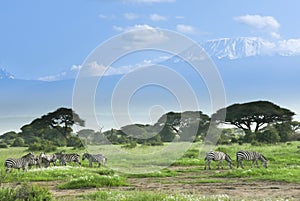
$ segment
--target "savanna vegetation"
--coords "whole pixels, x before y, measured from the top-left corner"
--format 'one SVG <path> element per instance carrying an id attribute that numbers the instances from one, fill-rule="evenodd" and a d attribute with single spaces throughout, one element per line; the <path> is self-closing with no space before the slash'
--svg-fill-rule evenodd
<path id="1" fill-rule="evenodd" d="M 105 155 L 110 155 L 107 165 L 99 168 L 95 165 L 92 168 L 88 167 L 88 161 L 82 161 L 82 167 L 77 164 L 70 163 L 66 166 L 61 166 L 45 168 L 33 168 L 26 172 L 15 170 L 8 174 L 5 173 L 4 166 L 1 165 L 1 184 L 2 188 L 0 197 L 10 195 L 15 196 L 16 192 L 7 193 L 12 189 L 23 189 L 23 191 L 41 191 L 41 196 L 50 197 L 56 200 L 80 200 L 84 199 L 97 200 L 148 200 L 239 200 L 223 191 L 219 193 L 217 191 L 212 195 L 211 193 L 199 191 L 192 194 L 189 193 L 191 189 L 185 189 L 185 186 L 192 186 L 211 185 L 210 188 L 218 184 L 228 185 L 244 183 L 242 184 L 261 182 L 279 182 L 283 185 L 287 185 L 292 184 L 300 186 L 300 142 L 280 143 L 276 145 L 268 145 L 256 146 L 246 143 L 242 145 L 237 144 L 225 145 L 219 145 L 213 149 L 228 153 L 234 161 L 234 168 L 230 170 L 225 162 L 223 165 L 223 169 L 217 170 L 217 162 L 212 162 L 212 170 L 204 170 L 204 154 L 206 147 L 199 142 L 193 144 L 182 157 L 169 166 L 165 166 L 165 161 L 158 159 L 154 165 L 157 170 L 149 173 L 145 173 L 131 174 L 118 171 L 117 166 L 118 168 L 121 162 L 123 167 L 134 169 L 130 161 L 123 161 L 119 159 L 117 153 L 108 154 L 112 148 L 108 145 L 102 145 L 90 147 L 89 149 L 100 150 Z M 258 168 L 251 168 L 251 161 L 244 161 L 245 169 L 240 168 L 236 168 L 235 154 L 239 149 L 250 150 L 254 150 L 264 154 L 267 158 L 269 162 L 269 168 L 264 168 L 260 163 Z M 0 163 L 3 164 L 7 155 L 14 157 L 18 157 L 27 152 L 25 148 L 17 148 L 1 149 Z M 135 148 L 125 150 L 130 154 L 142 153 L 146 155 L 151 152 L 157 152 L 161 147 L 137 145 Z M 67 191 L 76 188 L 78 192 L 73 195 L 68 195 Z M 148 165 L 146 160 L 144 161 L 136 161 L 137 165 Z M 70 148 L 65 148 L 65 152 L 75 152 Z M 76 150 L 82 156 L 85 150 Z M 66 190 L 64 195 L 59 194 L 60 190 Z M 93 189 L 85 194 L 84 189 Z M 186 142 L 174 142 L 180 145 Z M 162 147 L 166 147 L 170 145 L 168 142 Z M 154 185 L 148 189 L 147 185 Z M 121 145 L 117 145 L 121 150 Z M 182 191 L 178 189 L 182 187 Z"/>
<path id="2" fill-rule="evenodd" d="M 244 198 L 239 195 L 239 187 L 249 183 L 263 185 L 276 182 L 281 186 L 295 185 L 296 191 L 300 185 L 300 122 L 293 121 L 294 112 L 266 101 L 257 101 L 249 103 L 235 104 L 221 109 L 210 117 L 200 111 L 174 112 L 165 113 L 154 125 L 135 124 L 125 126 L 119 129 L 111 129 L 106 131 L 87 129 L 74 133 L 71 127 L 75 124 L 83 126 L 85 122 L 75 112 L 67 108 L 60 108 L 34 120 L 29 124 L 22 127 L 20 133 L 10 132 L 0 135 L 0 182 L 1 186 L 0 195 L 0 200 L 167 200 L 240 200 Z M 33 150 L 37 155 L 42 151 L 50 154 L 61 151 L 68 153 L 78 153 L 81 157 L 84 152 L 101 153 L 108 158 L 107 164 L 99 168 L 89 167 L 87 159 L 81 165 L 70 163 L 65 166 L 42 168 L 32 168 L 26 172 L 15 170 L 7 174 L 3 164 L 7 157 L 20 157 Z M 268 158 L 268 167 L 251 168 L 251 161 L 244 161 L 245 169 L 236 168 L 235 153 L 240 150 L 258 151 Z M 230 170 L 224 161 L 223 169 L 216 170 L 217 162 L 212 162 L 212 170 L 204 170 L 204 162 L 205 152 L 213 148 L 216 151 L 221 151 L 230 155 L 233 160 L 234 168 Z M 214 130 L 220 134 L 216 147 L 210 144 L 203 144 L 210 126 L 214 126 Z M 296 192 L 292 196 L 272 195 L 277 200 L 295 197 Z M 250 198 L 264 198 L 260 189 Z M 225 119 L 219 117 L 226 111 L 227 115 Z M 216 186 L 226 186 L 225 190 L 221 188 L 214 190 Z M 175 155 L 182 150 L 185 151 L 180 155 Z M 224 127 L 227 123 L 232 127 Z M 67 193 L 61 195 L 62 190 Z M 73 194 L 68 193 L 72 189 Z"/>

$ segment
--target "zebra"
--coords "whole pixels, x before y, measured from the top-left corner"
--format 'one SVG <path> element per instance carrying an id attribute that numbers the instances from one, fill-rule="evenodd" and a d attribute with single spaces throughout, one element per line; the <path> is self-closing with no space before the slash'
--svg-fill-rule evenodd
<path id="1" fill-rule="evenodd" d="M 32 162 L 36 160 L 34 155 L 33 153 L 29 153 L 19 158 L 10 158 L 6 159 L 4 165 L 6 167 L 6 171 L 7 173 L 10 169 L 14 168 L 19 170 L 21 168 L 24 170 L 22 171 L 26 171 L 26 166 L 28 166 L 28 164 L 31 164 L 35 162 Z"/>
<path id="2" fill-rule="evenodd" d="M 243 169 L 244 168 L 242 162 L 243 159 L 246 160 L 252 161 L 252 164 L 251 166 L 252 168 L 255 162 L 257 167 L 258 167 L 258 160 L 260 160 L 265 168 L 269 167 L 268 166 L 268 162 L 266 158 L 266 157 L 261 154 L 257 152 L 244 151 L 242 150 L 236 153 L 237 163 L 237 169 L 240 165 Z"/>
<path id="3" fill-rule="evenodd" d="M 80 157 L 79 154 L 74 153 L 70 154 L 65 154 L 61 152 L 57 153 L 55 153 L 55 154 L 57 158 L 60 162 L 61 165 L 66 165 L 66 162 L 70 162 L 79 163 L 77 164 L 81 165 L 79 157 Z"/>
<path id="4" fill-rule="evenodd" d="M 208 164 L 208 168 L 211 169 L 210 164 L 212 159 L 214 161 L 219 161 L 218 168 L 219 169 L 223 162 L 223 160 L 226 160 L 228 162 L 228 166 L 229 166 L 231 170 L 232 168 L 232 161 L 229 155 L 223 152 L 214 151 L 210 151 L 206 153 L 206 156 L 204 160 L 205 160 L 205 168 L 204 168 L 206 171 L 206 167 Z"/>
<path id="5" fill-rule="evenodd" d="M 43 155 L 41 154 L 37 156 L 34 156 L 34 160 L 31 160 L 28 164 L 28 168 L 31 169 L 32 167 L 32 166 L 36 165 L 36 167 L 40 168 L 41 167 L 42 159 Z"/>
<path id="6" fill-rule="evenodd" d="M 57 156 L 56 154 L 46 155 L 43 151 L 40 155 L 42 159 L 42 163 L 44 163 L 44 165 L 46 168 L 50 166 L 51 162 L 53 165 L 54 166 L 56 166 Z"/>
<path id="7" fill-rule="evenodd" d="M 107 158 L 101 154 L 94 154 L 84 153 L 82 157 L 82 160 L 88 159 L 89 161 L 89 167 L 92 167 L 92 162 L 96 162 L 98 163 L 98 167 L 100 167 L 101 163 L 104 165 L 106 164 Z"/>

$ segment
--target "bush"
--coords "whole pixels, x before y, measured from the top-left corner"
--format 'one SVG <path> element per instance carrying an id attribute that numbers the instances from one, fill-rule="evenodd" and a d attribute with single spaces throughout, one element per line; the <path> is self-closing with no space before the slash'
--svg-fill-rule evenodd
<path id="1" fill-rule="evenodd" d="M 25 146 L 24 139 L 20 137 L 17 137 L 14 141 L 12 145 L 10 146 L 15 147 L 24 147 Z"/>
<path id="2" fill-rule="evenodd" d="M 8 145 L 4 142 L 0 142 L 0 148 L 8 148 Z"/>
<path id="3" fill-rule="evenodd" d="M 45 141 L 42 142 L 44 143 L 39 142 L 35 142 L 35 143 L 29 145 L 28 150 L 31 151 L 40 151 L 49 152 L 56 151 L 57 147 L 55 145 L 54 146 L 52 141 L 45 140 Z"/>
<path id="4" fill-rule="evenodd" d="M 254 146 L 261 146 L 263 144 L 261 143 L 256 140 L 252 140 L 251 145 Z"/>
<path id="5" fill-rule="evenodd" d="M 121 146 L 123 147 L 121 148 L 130 148 L 128 149 L 135 148 L 137 146 L 137 142 L 135 141 L 131 141 L 129 144 Z"/>
<path id="6" fill-rule="evenodd" d="M 67 146 L 70 147 L 79 148 L 84 147 L 84 145 L 82 141 L 81 141 L 79 137 L 73 136 L 72 136 L 68 139 L 67 144 Z"/>
<path id="7" fill-rule="evenodd" d="M 0 200 L 10 201 L 21 200 L 39 201 L 41 200 L 45 201 L 49 201 L 53 200 L 53 198 L 50 192 L 46 189 L 39 187 L 40 186 L 30 185 L 25 183 L 15 188 L 1 188 L 0 191 Z"/>
<path id="8" fill-rule="evenodd" d="M 265 128 L 262 132 L 258 133 L 256 137 L 257 141 L 267 143 L 273 143 L 273 144 L 280 141 L 280 137 L 277 130 L 273 127 L 271 126 L 269 126 Z"/>

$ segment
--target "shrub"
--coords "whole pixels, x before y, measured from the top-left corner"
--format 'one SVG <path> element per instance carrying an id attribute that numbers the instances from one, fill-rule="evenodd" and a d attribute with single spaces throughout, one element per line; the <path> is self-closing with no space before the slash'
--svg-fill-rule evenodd
<path id="1" fill-rule="evenodd" d="M 280 137 L 277 130 L 273 127 L 271 126 L 269 126 L 265 128 L 262 132 L 258 133 L 256 137 L 258 138 L 256 138 L 259 142 L 270 143 L 275 143 L 280 141 Z"/>
<path id="2" fill-rule="evenodd" d="M 24 147 L 25 145 L 24 141 L 21 137 L 17 137 L 14 141 L 12 145 L 10 146 L 15 147 Z"/>
<path id="3" fill-rule="evenodd" d="M 84 147 L 84 145 L 82 141 L 81 141 L 79 137 L 73 136 L 72 136 L 68 139 L 67 144 L 67 146 L 70 147 L 79 148 Z"/>
<path id="4" fill-rule="evenodd" d="M 121 146 L 123 147 L 121 148 L 126 148 L 131 149 L 136 147 L 137 146 L 137 142 L 135 141 L 131 141 L 129 144 Z"/>
<path id="5" fill-rule="evenodd" d="M 4 142 L 0 142 L 0 148 L 8 148 L 8 145 Z"/>
<path id="6" fill-rule="evenodd" d="M 30 185 L 25 183 L 15 188 L 4 188 L 0 189 L 0 200 L 10 201 L 21 200 L 39 201 L 41 200 L 45 201 L 49 201 L 53 200 L 53 198 L 51 194 L 47 189 L 39 187 L 40 186 Z"/>
<path id="7" fill-rule="evenodd" d="M 49 152 L 56 151 L 57 147 L 55 145 L 54 146 L 52 141 L 45 140 L 45 141 L 42 142 L 44 143 L 38 142 L 36 142 L 32 144 L 30 144 L 28 150 L 31 151 L 40 151 Z"/>

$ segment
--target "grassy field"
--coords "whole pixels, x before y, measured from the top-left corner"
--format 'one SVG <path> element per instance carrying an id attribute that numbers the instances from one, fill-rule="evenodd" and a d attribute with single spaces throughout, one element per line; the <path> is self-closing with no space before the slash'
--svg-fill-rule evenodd
<path id="1" fill-rule="evenodd" d="M 187 192 L 180 192 L 180 188 L 186 188 L 185 190 L 191 190 L 189 188 L 201 187 L 207 185 L 223 185 L 233 183 L 237 185 L 241 183 L 254 183 L 258 182 L 263 185 L 264 182 L 279 182 L 285 184 L 292 184 L 300 187 L 300 142 L 292 142 L 273 145 L 252 146 L 248 144 L 240 145 L 235 144 L 218 146 L 214 147 L 214 150 L 224 151 L 229 154 L 234 161 L 234 168 L 230 170 L 225 162 L 223 170 L 216 170 L 217 163 L 212 162 L 212 166 L 213 170 L 203 170 L 204 166 L 203 152 L 207 149 L 199 143 L 192 144 L 184 154 L 174 148 L 180 147 L 185 150 L 189 146 L 185 143 L 178 144 L 173 147 L 168 144 L 158 147 L 138 146 L 133 149 L 123 149 L 118 146 L 113 148 L 108 145 L 88 147 L 88 151 L 102 153 L 108 157 L 107 166 L 99 168 L 95 167 L 91 168 L 88 167 L 88 161 L 83 161 L 82 166 L 75 164 L 70 164 L 64 167 L 39 168 L 34 168 L 26 172 L 15 170 L 6 175 L 3 163 L 7 157 L 19 157 L 27 153 L 26 148 L 18 148 L 0 149 L 0 160 L 1 186 L 13 186 L 24 182 L 39 183 L 53 191 L 59 194 L 54 194 L 55 199 L 64 200 L 240 200 L 236 198 L 232 198 L 225 194 L 201 192 L 185 193 Z M 265 155 L 269 162 L 267 170 L 259 163 L 259 168 L 251 168 L 251 162 L 244 162 L 245 169 L 236 169 L 235 154 L 239 150 L 248 150 L 257 151 Z M 81 155 L 87 150 L 73 150 L 65 148 L 66 152 L 78 153 Z M 166 189 L 157 191 L 159 185 L 166 186 Z M 76 188 L 75 194 L 66 192 Z M 86 189 L 95 189 L 90 192 L 85 192 Z M 65 194 L 58 193 L 66 191 Z M 131 172 L 136 174 L 128 174 Z"/>

